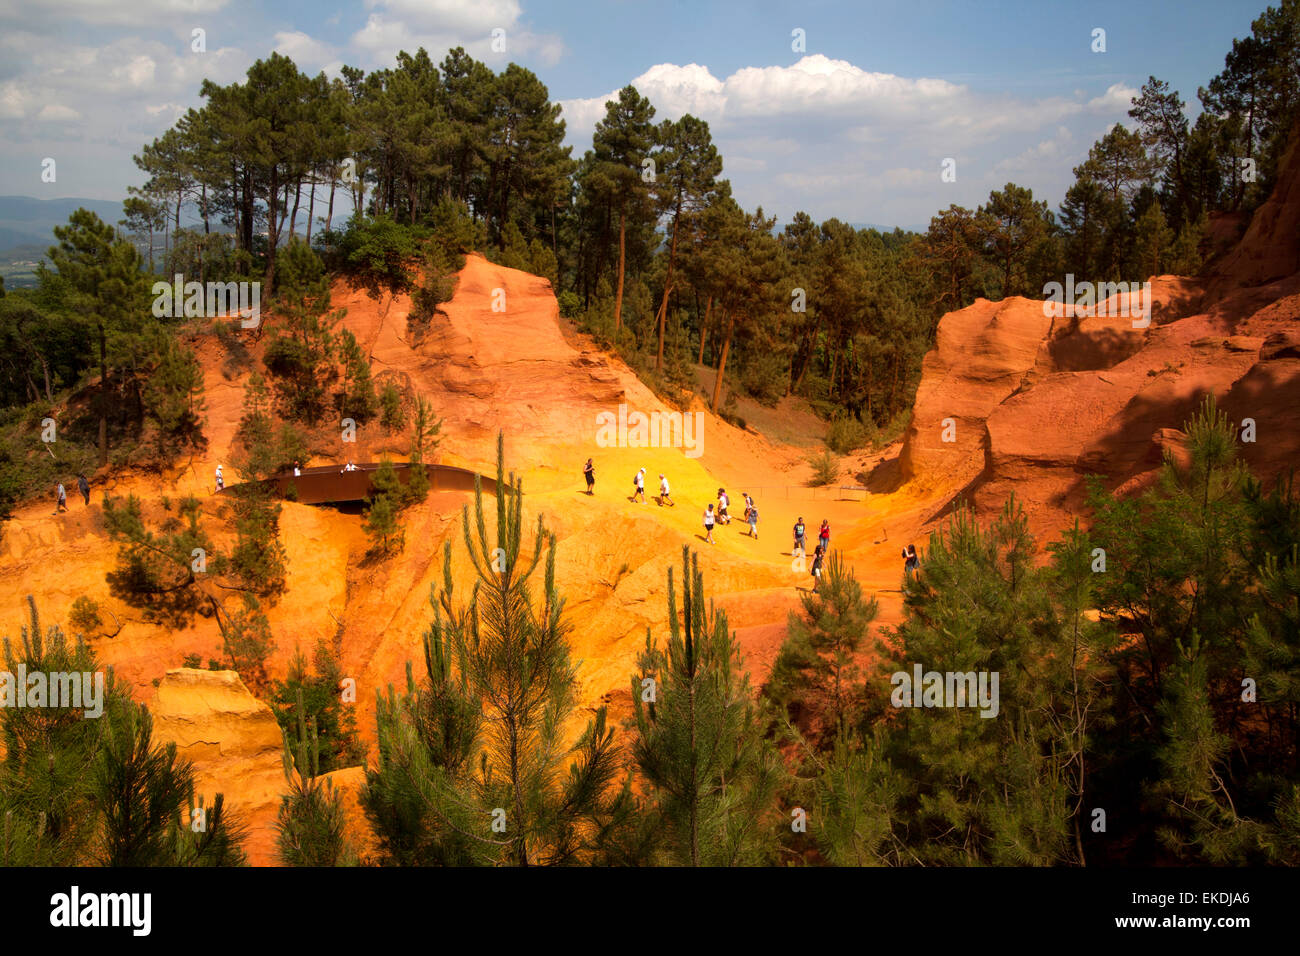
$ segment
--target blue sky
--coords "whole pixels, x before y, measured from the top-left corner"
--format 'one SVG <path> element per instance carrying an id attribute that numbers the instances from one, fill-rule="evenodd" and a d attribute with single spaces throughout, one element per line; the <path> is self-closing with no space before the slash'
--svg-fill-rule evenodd
<path id="1" fill-rule="evenodd" d="M 372 69 L 390 65 L 396 49 L 425 45 L 436 60 L 458 43 L 498 70 L 512 59 L 534 70 L 564 107 L 575 156 L 585 149 L 606 97 L 633 81 L 665 117 L 691 111 L 709 121 L 739 201 L 785 218 L 801 208 L 822 219 L 924 226 L 933 213 L 953 202 L 975 206 L 1008 180 L 1029 186 L 1056 208 L 1089 146 L 1113 123 L 1127 121 L 1128 101 L 1151 73 L 1172 83 L 1196 113 L 1196 89 L 1221 69 L 1232 38 L 1246 35 L 1266 0 L 1195 2 L 963 2 L 924 0 L 875 2 L 725 3 L 529 0 L 364 0 L 356 3 L 234 0 L 47 0 L 0 0 L 0 194 L 118 199 L 141 178 L 130 157 L 197 100 L 202 77 L 229 83 L 273 49 L 290 54 L 305 71 L 334 73 L 343 62 Z M 957 162 L 957 181 L 940 182 L 940 163 L 951 156 Z M 506 54 L 488 48 L 493 27 L 506 30 Z M 57 182 L 41 182 L 41 160 L 57 159 Z M 191 52 L 193 29 L 206 30 L 206 53 Z M 1091 51 L 1093 28 L 1105 29 L 1106 53 Z M 794 29 L 804 30 L 805 50 L 791 49 Z"/>

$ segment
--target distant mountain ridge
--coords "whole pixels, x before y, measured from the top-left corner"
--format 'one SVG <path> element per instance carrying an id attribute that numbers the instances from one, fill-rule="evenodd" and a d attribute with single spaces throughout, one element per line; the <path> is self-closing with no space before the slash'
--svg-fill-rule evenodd
<path id="1" fill-rule="evenodd" d="M 42 199 L 26 196 L 0 196 L 0 254 L 21 246 L 37 245 L 43 250 L 54 244 L 53 227 L 67 223 L 69 217 L 76 209 L 84 207 L 94 212 L 108 224 L 116 226 L 124 214 L 121 202 L 72 197 L 64 198 Z"/>

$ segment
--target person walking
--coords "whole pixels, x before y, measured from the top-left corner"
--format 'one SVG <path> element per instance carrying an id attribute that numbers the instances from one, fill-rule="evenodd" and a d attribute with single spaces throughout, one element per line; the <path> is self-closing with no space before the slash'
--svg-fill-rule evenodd
<path id="1" fill-rule="evenodd" d="M 587 489 L 586 493 L 590 496 L 594 494 L 594 485 L 595 481 L 593 460 L 589 457 L 586 462 L 583 471 Z"/>
<path id="2" fill-rule="evenodd" d="M 806 529 L 803 518 L 800 516 L 793 527 L 794 543 L 792 551 L 797 553 L 797 556 L 802 557 L 806 555 Z"/>
<path id="3" fill-rule="evenodd" d="M 703 517 L 707 543 L 715 544 L 712 534 L 716 518 L 714 511 L 714 506 L 711 502 L 707 507 Z"/>
<path id="4" fill-rule="evenodd" d="M 53 513 L 55 517 L 62 511 L 67 511 L 66 498 L 66 490 L 61 480 L 57 485 L 56 494 L 56 511 Z"/>
<path id="5" fill-rule="evenodd" d="M 758 509 L 751 503 L 747 511 L 747 516 L 750 529 L 750 536 L 757 540 Z"/>
<path id="6" fill-rule="evenodd" d="M 912 580 L 920 565 L 919 557 L 916 551 L 914 544 L 910 544 L 901 552 L 904 559 L 904 569 L 907 580 Z"/>
<path id="7" fill-rule="evenodd" d="M 813 593 L 819 593 L 819 585 L 825 553 L 820 543 L 815 550 L 811 570 L 811 574 L 813 578 Z"/>
<path id="8" fill-rule="evenodd" d="M 222 466 L 220 463 L 216 466 L 215 475 L 215 480 L 216 492 L 221 492 L 224 488 L 224 479 Z"/>
<path id="9" fill-rule="evenodd" d="M 670 486 L 665 476 L 661 473 L 659 476 L 660 482 L 660 494 L 658 503 L 662 507 L 665 502 L 670 506 L 675 506 L 675 502 L 672 501 L 670 494 Z"/>
<path id="10" fill-rule="evenodd" d="M 724 488 L 718 488 L 718 521 L 723 524 L 729 524 L 730 520 L 729 511 L 729 498 Z"/>
<path id="11" fill-rule="evenodd" d="M 829 550 L 830 532 L 830 528 L 828 520 L 824 519 L 821 524 L 819 532 L 819 545 L 825 555 Z"/>
<path id="12" fill-rule="evenodd" d="M 83 473 L 78 473 L 78 488 L 84 499 L 85 505 L 88 506 L 90 501 L 90 488 L 89 483 Z"/>
<path id="13" fill-rule="evenodd" d="M 641 467 L 634 478 L 634 493 L 632 497 L 633 502 L 640 498 L 640 503 L 645 504 L 645 499 L 644 494 L 645 468 Z"/>

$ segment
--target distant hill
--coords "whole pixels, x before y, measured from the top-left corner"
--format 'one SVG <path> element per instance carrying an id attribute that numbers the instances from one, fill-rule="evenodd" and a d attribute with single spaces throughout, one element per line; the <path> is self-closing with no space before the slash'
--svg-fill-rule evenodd
<path id="1" fill-rule="evenodd" d="M 8 253 L 16 247 L 36 245 L 43 251 L 54 243 L 53 227 L 67 223 L 69 215 L 82 206 L 96 213 L 107 223 L 115 226 L 123 216 L 122 204 L 118 202 L 83 198 L 40 199 L 23 196 L 0 196 L 0 253 Z"/>
<path id="2" fill-rule="evenodd" d="M 906 232 L 911 232 L 924 233 L 927 228 L 908 225 L 898 226 L 864 222 L 853 222 L 848 224 L 857 229 L 874 229 L 882 233 L 892 233 L 896 228 L 900 228 Z"/>

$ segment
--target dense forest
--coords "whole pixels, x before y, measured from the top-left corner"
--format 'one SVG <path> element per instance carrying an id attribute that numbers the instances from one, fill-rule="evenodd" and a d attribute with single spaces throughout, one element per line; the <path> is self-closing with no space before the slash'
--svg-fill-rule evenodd
<path id="1" fill-rule="evenodd" d="M 1067 273 L 1101 282 L 1200 269 L 1211 215 L 1248 214 L 1270 193 L 1300 105 L 1300 0 L 1285 0 L 1260 16 L 1198 96 L 1204 111 L 1189 123 L 1180 94 L 1152 76 L 1120 124 L 1093 145 L 1057 213 L 1012 182 L 975 210 L 949 206 L 923 234 L 885 233 L 798 214 L 786 225 L 736 202 L 706 123 L 689 115 L 665 121 L 634 87 L 617 93 L 581 159 L 570 156 L 560 109 L 534 74 L 513 64 L 498 74 L 455 48 L 436 66 L 423 49 L 385 70 L 310 77 L 278 53 L 251 66 L 243 83 L 203 84 L 202 102 L 136 157 L 147 181 L 128 197 L 124 223 L 109 225 L 83 209 L 59 229 L 36 288 L 0 294 L 0 512 L 71 474 L 110 466 L 164 469 L 203 444 L 203 391 L 194 324 L 149 308 L 156 277 L 263 282 L 271 308 L 258 330 L 214 325 L 236 373 L 251 372 L 231 463 L 240 478 L 261 479 L 310 456 L 313 431 L 341 416 L 410 436 L 410 462 L 422 463 L 440 439 L 436 408 L 377 376 L 330 304 L 330 276 L 345 273 L 377 295 L 410 292 L 416 336 L 453 292 L 462 256 L 472 250 L 550 278 L 563 314 L 621 353 L 665 399 L 683 402 L 698 390 L 723 415 L 736 391 L 767 403 L 798 395 L 834 424 L 830 440 L 841 452 L 900 433 L 939 317 L 980 297 L 1031 296 Z M 578 707 L 553 550 L 541 520 L 527 540 L 521 489 L 499 498 L 494 540 L 465 512 L 463 543 L 480 581 L 470 596 L 453 592 L 450 545 L 419 668 L 378 700 L 378 761 L 368 769 L 362 804 L 385 864 L 841 864 L 1300 863 L 1300 618 L 1300 505 L 1289 482 L 1266 490 L 1237 461 L 1232 427 L 1209 400 L 1189 425 L 1190 464 L 1166 463 L 1160 484 L 1129 501 L 1094 492 L 1089 523 L 1050 543 L 1034 542 L 1016 502 L 986 526 L 961 509 L 930 542 L 923 573 L 906 581 L 903 624 L 872 630 L 875 606 L 839 559 L 828 561 L 822 594 L 806 597 L 767 683 L 752 689 L 724 614 L 714 611 L 693 558 L 668 582 L 670 633 L 649 635 L 631 685 L 635 716 L 618 729 L 598 710 L 572 751 L 561 744 Z M 119 550 L 109 587 L 148 621 L 178 628 L 203 613 L 218 622 L 228 665 L 271 701 L 288 735 L 279 857 L 295 865 L 357 862 L 344 837 L 341 801 L 317 777 L 358 760 L 355 728 L 332 694 L 339 671 L 326 641 L 278 682 L 264 672 L 274 642 L 263 608 L 286 586 L 278 501 L 248 487 L 221 507 L 226 535 L 211 536 L 196 498 L 165 500 L 160 522 L 133 497 L 104 497 L 104 528 Z M 102 734 L 69 712 L 2 711 L 0 863 L 239 864 L 241 824 L 215 802 L 202 833 L 175 826 L 198 806 L 190 767 L 153 743 L 150 714 L 110 681 Z M 940 655 L 954 666 L 1004 675 L 1000 720 L 957 708 L 917 714 L 889 708 L 888 673 Z M 8 668 L 96 670 L 93 647 L 41 622 L 33 604 L 28 627 L 4 645 Z M 402 547 L 400 513 L 428 491 L 384 465 L 364 521 L 376 558 Z M 79 599 L 70 624 L 87 638 L 109 631 L 100 607 Z M 266 338 L 259 366 L 241 345 L 246 334 Z M 197 208 L 202 228 L 180 228 L 184 208 Z M 339 222 L 338 190 L 356 212 Z M 57 428 L 59 459 L 41 442 Z"/>

